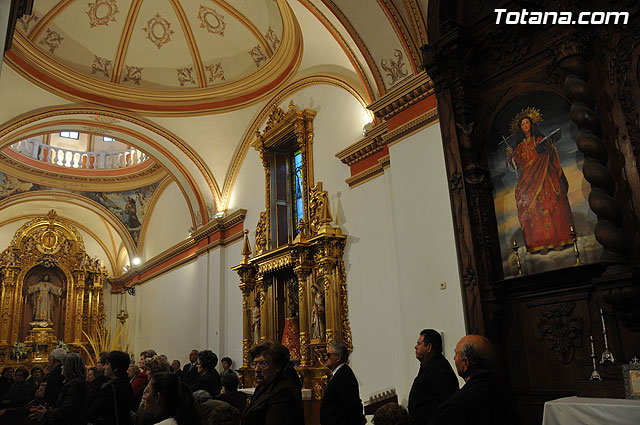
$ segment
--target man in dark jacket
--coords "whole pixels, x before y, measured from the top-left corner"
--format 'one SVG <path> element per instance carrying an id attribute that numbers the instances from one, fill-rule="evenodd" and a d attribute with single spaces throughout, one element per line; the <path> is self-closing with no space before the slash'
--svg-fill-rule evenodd
<path id="1" fill-rule="evenodd" d="M 63 348 L 56 348 L 50 353 L 49 360 L 49 372 L 45 378 L 47 382 L 44 400 L 50 406 L 55 406 L 58 396 L 62 389 L 64 378 L 62 374 L 62 362 L 67 353 Z"/>
<path id="2" fill-rule="evenodd" d="M 221 380 L 222 388 L 221 394 L 214 398 L 225 402 L 238 409 L 241 414 L 244 410 L 247 403 L 247 395 L 237 390 L 239 383 L 238 376 L 232 373 L 229 373 L 222 376 Z"/>
<path id="3" fill-rule="evenodd" d="M 14 383 L 10 386 L 8 391 L 5 394 L 1 402 L 2 408 L 11 407 L 18 407 L 25 406 L 33 397 L 36 390 L 35 386 L 29 382 L 27 380 L 29 373 L 26 368 L 21 367 L 16 370 L 14 376 Z"/>
<path id="4" fill-rule="evenodd" d="M 439 405 L 451 396 L 458 388 L 458 380 L 450 364 L 442 354 L 442 339 L 440 333 L 432 329 L 423 329 L 420 334 L 415 349 L 416 357 L 420 362 L 420 368 L 411 388 L 408 403 L 408 411 L 416 425 L 427 424 L 433 417 Z"/>
<path id="5" fill-rule="evenodd" d="M 495 366 L 495 354 L 491 342 L 483 336 L 477 335 L 468 335 L 460 340 L 456 346 L 454 360 L 458 373 L 466 382 L 464 386 L 447 400 L 441 404 L 431 424 L 438 425 L 519 425 L 521 421 L 516 406 L 515 399 L 505 388 L 494 381 L 493 371 Z"/>
<path id="6" fill-rule="evenodd" d="M 182 378 L 189 388 L 200 376 L 197 366 L 198 356 L 198 350 L 195 349 L 190 352 L 189 357 L 189 363 L 184 365 L 183 370 Z"/>
<path id="7" fill-rule="evenodd" d="M 113 351 L 108 354 L 104 367 L 104 375 L 109 381 L 101 390 L 99 396 L 88 411 L 88 420 L 92 423 L 100 423 L 104 425 L 127 425 L 131 424 L 130 415 L 130 411 L 132 407 L 134 398 L 133 391 L 128 379 L 127 372 L 130 360 L 129 355 L 121 351 Z"/>
<path id="8" fill-rule="evenodd" d="M 359 393 L 358 383 L 354 374 L 350 367 L 346 364 L 349 354 L 347 347 L 339 343 L 329 345 L 325 358 L 325 365 L 333 372 L 326 389 L 320 405 L 320 421 L 321 425 L 359 425 L 367 423 L 363 413 L 363 408 Z"/>

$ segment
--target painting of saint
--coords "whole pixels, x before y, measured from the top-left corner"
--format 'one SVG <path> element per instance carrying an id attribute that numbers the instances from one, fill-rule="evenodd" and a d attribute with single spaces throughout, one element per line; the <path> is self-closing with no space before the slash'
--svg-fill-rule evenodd
<path id="1" fill-rule="evenodd" d="M 548 253 L 550 249 L 561 250 L 568 245 L 572 245 L 573 241 L 571 230 L 574 226 L 571 208 L 567 196 L 569 184 L 564 174 L 554 142 L 554 138 L 549 136 L 545 137 L 536 124 L 543 119 L 540 111 L 532 106 L 520 112 L 514 119 L 511 128 L 516 144 L 515 149 L 505 140 L 507 145 L 505 150 L 507 166 L 519 176 L 515 191 L 515 197 L 518 217 L 521 227 L 527 251 L 531 253 L 538 252 L 543 255 Z M 557 129 L 556 134 L 561 131 Z"/>
<path id="2" fill-rule="evenodd" d="M 488 136 L 487 156 L 493 190 L 494 207 L 501 253 L 503 274 L 505 278 L 553 270 L 576 265 L 574 243 L 579 251 L 581 262 L 585 264 L 598 261 L 602 250 L 593 233 L 597 217 L 589 208 L 588 199 L 590 187 L 582 172 L 584 157 L 574 142 L 578 129 L 571 119 L 569 102 L 558 94 L 546 91 L 532 91 L 514 97 L 499 110 L 492 121 Z"/>

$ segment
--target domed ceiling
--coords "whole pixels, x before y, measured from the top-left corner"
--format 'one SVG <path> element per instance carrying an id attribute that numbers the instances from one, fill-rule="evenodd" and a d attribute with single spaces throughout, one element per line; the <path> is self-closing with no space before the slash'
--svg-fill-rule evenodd
<path id="1" fill-rule="evenodd" d="M 144 112 L 182 114 L 234 109 L 259 98 L 286 80 L 296 71 L 301 55 L 301 39 L 300 30 L 291 10 L 284 0 L 242 0 L 236 1 L 210 0 L 35 0 L 32 15 L 23 16 L 18 22 L 12 50 L 6 55 L 11 64 L 32 81 L 68 98 Z"/>

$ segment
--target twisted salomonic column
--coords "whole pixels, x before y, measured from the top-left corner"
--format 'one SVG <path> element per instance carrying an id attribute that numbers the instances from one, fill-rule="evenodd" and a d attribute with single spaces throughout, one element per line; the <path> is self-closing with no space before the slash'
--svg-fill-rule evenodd
<path id="1" fill-rule="evenodd" d="M 616 187 L 614 179 L 607 167 L 608 157 L 606 148 L 600 137 L 601 131 L 599 115 L 594 112 L 595 98 L 594 93 L 588 82 L 588 69 L 582 48 L 573 51 L 564 43 L 559 51 L 564 54 L 560 58 L 559 67 L 568 73 L 565 82 L 565 88 L 572 101 L 571 110 L 571 118 L 577 125 L 579 129 L 576 139 L 577 148 L 585 155 L 583 170 L 585 178 L 591 185 L 591 191 L 589 195 L 589 204 L 591 209 L 597 216 L 598 220 L 595 226 L 594 233 L 597 240 L 603 247 L 604 251 L 601 258 L 601 262 L 609 266 L 626 264 L 628 255 L 628 240 L 620 228 L 622 224 L 623 216 L 621 209 L 614 197 Z"/>

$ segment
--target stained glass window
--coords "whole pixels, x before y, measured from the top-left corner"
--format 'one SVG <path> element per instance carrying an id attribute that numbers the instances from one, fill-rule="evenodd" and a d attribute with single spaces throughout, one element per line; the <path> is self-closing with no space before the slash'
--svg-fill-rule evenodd
<path id="1" fill-rule="evenodd" d="M 298 232 L 297 227 L 299 220 L 304 219 L 302 181 L 302 157 L 301 150 L 298 150 L 292 154 L 292 169 L 293 173 L 292 180 L 292 203 L 293 233 L 295 236 Z"/>

